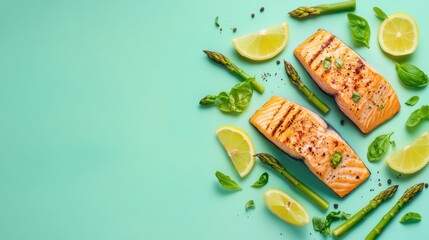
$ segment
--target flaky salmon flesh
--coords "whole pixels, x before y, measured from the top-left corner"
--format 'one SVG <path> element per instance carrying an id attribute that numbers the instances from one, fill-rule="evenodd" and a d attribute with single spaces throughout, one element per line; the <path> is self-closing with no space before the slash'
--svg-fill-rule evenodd
<path id="1" fill-rule="evenodd" d="M 294 51 L 296 57 L 319 87 L 328 94 L 334 97 L 337 104 L 343 113 L 364 133 L 368 133 L 381 124 L 394 116 L 400 109 L 400 104 L 397 96 L 394 90 L 386 79 L 375 70 L 353 50 L 332 34 L 324 30 L 320 29 L 298 46 Z M 328 60 L 331 64 L 323 64 Z"/>
<path id="2" fill-rule="evenodd" d="M 262 134 L 278 147 L 293 158 L 301 159 L 313 173 L 340 197 L 344 197 L 351 192 L 362 183 L 370 176 L 370 172 L 362 161 L 353 150 L 340 136 L 336 131 L 329 127 L 324 120 L 315 113 L 299 105 L 278 96 L 275 96 L 270 99 L 259 109 L 254 114 L 250 119 L 251 124 L 257 128 Z M 332 156 L 337 152 L 342 156 L 342 161 L 335 167 L 331 160 Z"/>

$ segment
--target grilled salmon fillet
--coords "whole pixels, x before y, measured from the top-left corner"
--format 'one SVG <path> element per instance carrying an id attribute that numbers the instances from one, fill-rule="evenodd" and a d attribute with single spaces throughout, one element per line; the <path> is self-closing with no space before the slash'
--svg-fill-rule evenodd
<path id="1" fill-rule="evenodd" d="M 368 133 L 381 124 L 394 116 L 400 110 L 400 104 L 397 95 L 387 80 L 376 71 L 354 51 L 332 34 L 324 30 L 320 29 L 298 46 L 294 51 L 295 56 L 301 63 L 319 87 L 328 94 L 334 97 L 337 104 L 343 113 L 364 133 Z M 324 62 L 331 60 L 330 67 L 326 69 Z M 335 61 L 344 63 L 342 67 L 336 67 Z M 356 98 L 352 98 L 354 94 Z"/>
<path id="2" fill-rule="evenodd" d="M 275 96 L 270 99 L 259 109 L 254 114 L 250 119 L 251 124 L 257 128 L 262 134 L 283 151 L 294 158 L 303 160 L 304 162 L 311 171 L 340 197 L 344 197 L 352 191 L 370 176 L 370 172 L 362 161 L 348 144 L 315 113 L 299 105 L 277 96 Z M 335 168 L 331 162 L 331 158 L 337 151 L 342 157 L 342 161 Z"/>

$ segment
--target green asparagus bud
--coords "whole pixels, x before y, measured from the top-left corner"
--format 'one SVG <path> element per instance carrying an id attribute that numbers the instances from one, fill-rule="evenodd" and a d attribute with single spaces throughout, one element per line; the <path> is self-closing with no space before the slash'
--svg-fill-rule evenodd
<path id="1" fill-rule="evenodd" d="M 295 187 L 299 190 L 318 206 L 324 210 L 326 211 L 329 207 L 329 203 L 319 195 L 307 186 L 286 170 L 286 169 L 279 161 L 269 154 L 267 153 L 260 153 L 255 155 L 256 156 L 260 159 L 262 163 L 268 165 L 281 175 L 287 180 Z"/>
<path id="2" fill-rule="evenodd" d="M 338 238 L 355 226 L 356 224 L 362 220 L 373 210 L 378 207 L 381 203 L 390 198 L 395 194 L 398 187 L 398 185 L 394 185 L 381 192 L 369 202 L 369 204 L 356 213 L 346 221 L 344 222 L 339 226 L 333 230 L 333 235 Z"/>
<path id="3" fill-rule="evenodd" d="M 354 0 L 349 0 L 351 1 L 342 2 L 331 4 L 323 4 L 311 7 L 300 7 L 288 13 L 293 17 L 294 17 L 302 19 L 313 16 L 317 16 L 323 14 L 332 12 L 336 12 L 354 10 L 356 7 L 356 1 Z"/>
<path id="4" fill-rule="evenodd" d="M 265 89 L 264 86 L 257 82 L 255 78 L 251 76 L 235 65 L 232 61 L 222 54 L 217 52 L 205 50 L 202 51 L 214 62 L 223 66 L 231 72 L 232 72 L 238 76 L 242 81 L 245 81 L 250 80 L 250 82 L 253 88 L 260 93 L 263 93 Z"/>
<path id="5" fill-rule="evenodd" d="M 424 183 L 419 183 L 407 189 L 403 195 L 398 201 L 380 221 L 372 230 L 366 237 L 365 240 L 372 240 L 376 238 L 382 231 L 390 221 L 404 205 L 412 200 L 415 195 L 421 191 L 424 187 Z"/>
<path id="6" fill-rule="evenodd" d="M 299 91 L 301 91 L 304 96 L 315 106 L 321 111 L 326 114 L 328 112 L 329 112 L 330 108 L 317 97 L 301 80 L 300 76 L 299 75 L 295 69 L 289 62 L 285 61 L 284 60 L 285 69 L 288 76 L 291 82 L 297 87 Z"/>

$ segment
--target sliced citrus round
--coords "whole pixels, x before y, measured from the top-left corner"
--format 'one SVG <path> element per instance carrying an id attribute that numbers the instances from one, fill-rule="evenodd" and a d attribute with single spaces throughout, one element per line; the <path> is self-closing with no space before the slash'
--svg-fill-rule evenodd
<path id="1" fill-rule="evenodd" d="M 420 170 L 428 164 L 429 160 L 429 132 L 425 132 L 414 141 L 414 142 L 395 153 L 387 157 L 386 161 L 389 167 L 396 171 L 401 173 L 408 174 L 414 173 Z"/>
<path id="2" fill-rule="evenodd" d="M 284 50 L 287 44 L 289 36 L 288 24 L 284 23 L 278 26 L 271 27 L 239 37 L 233 39 L 232 43 L 234 47 L 238 52 L 242 56 L 252 60 L 259 61 L 270 59 L 274 57 Z"/>
<path id="3" fill-rule="evenodd" d="M 254 153 L 255 154 L 253 142 L 246 132 L 241 129 L 237 127 L 231 126 L 222 126 L 216 129 L 217 136 L 227 153 L 240 177 L 245 177 L 252 169 L 254 165 L 255 161 Z"/>
<path id="4" fill-rule="evenodd" d="M 310 220 L 307 212 L 303 206 L 293 198 L 284 192 L 280 190 L 276 189 L 268 189 L 264 194 L 264 201 L 269 210 L 274 214 L 283 220 L 289 223 L 294 225 L 301 226 L 308 224 Z"/>
<path id="5" fill-rule="evenodd" d="M 389 16 L 384 20 L 380 26 L 378 36 L 378 40 L 379 44 L 383 51 L 391 55 L 396 56 L 400 56 L 407 55 L 413 53 L 416 49 L 418 45 L 418 41 L 419 33 L 418 26 L 414 18 L 408 14 L 402 13 L 396 13 Z"/>

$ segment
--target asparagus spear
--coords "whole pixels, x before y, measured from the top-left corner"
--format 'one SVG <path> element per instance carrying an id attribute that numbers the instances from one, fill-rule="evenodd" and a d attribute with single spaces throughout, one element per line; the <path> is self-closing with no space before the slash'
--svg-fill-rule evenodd
<path id="1" fill-rule="evenodd" d="M 356 7 L 356 1 L 354 0 L 349 0 L 351 1 L 342 2 L 331 4 L 323 4 L 311 7 L 300 7 L 288 13 L 288 14 L 294 17 L 303 19 L 312 16 L 318 16 L 318 15 L 327 13 L 343 11 L 354 10 Z"/>
<path id="2" fill-rule="evenodd" d="M 252 77 L 245 72 L 241 69 L 231 62 L 232 61 L 222 54 L 217 52 L 205 50 L 202 51 L 213 61 L 223 66 L 238 76 L 241 80 L 245 81 L 250 80 L 250 82 L 253 88 L 260 93 L 263 93 L 265 89 L 263 85 L 262 85 L 256 81 L 255 77 Z"/>
<path id="3" fill-rule="evenodd" d="M 280 174 L 294 186 L 304 194 L 318 206 L 324 210 L 326 211 L 329 207 L 329 203 L 324 199 L 299 180 L 286 170 L 286 168 L 275 158 L 269 154 L 267 153 L 259 153 L 255 155 L 259 158 L 261 162 L 273 168 L 274 170 Z"/>
<path id="4" fill-rule="evenodd" d="M 372 230 L 366 237 L 365 240 L 371 240 L 376 238 L 382 231 L 389 222 L 404 205 L 412 200 L 413 197 L 423 189 L 424 185 L 424 183 L 419 183 L 407 189 L 403 195 L 398 201 L 380 221 Z"/>
<path id="5" fill-rule="evenodd" d="M 309 100 L 321 111 L 326 114 L 330 109 L 327 105 L 322 102 L 308 87 L 302 82 L 300 77 L 296 70 L 294 68 L 289 62 L 285 61 L 284 62 L 286 72 L 291 82 L 302 92 L 305 97 Z"/>
<path id="6" fill-rule="evenodd" d="M 381 203 L 390 198 L 395 194 L 398 187 L 398 185 L 394 185 L 381 192 L 369 202 L 369 204 L 356 213 L 346 221 L 336 228 L 332 232 L 335 237 L 338 238 L 348 231 L 364 218 L 373 210 L 378 207 Z"/>

